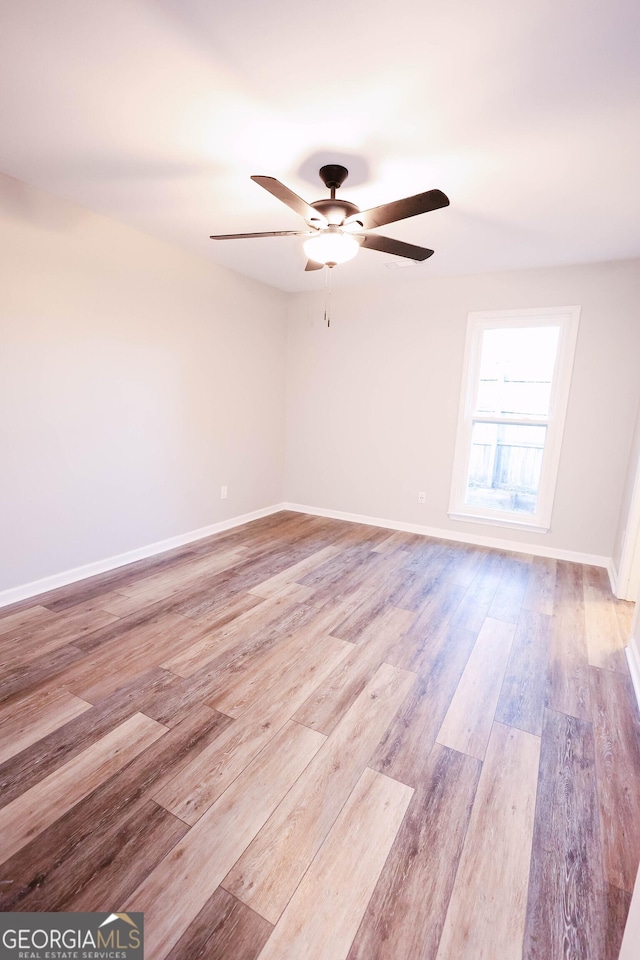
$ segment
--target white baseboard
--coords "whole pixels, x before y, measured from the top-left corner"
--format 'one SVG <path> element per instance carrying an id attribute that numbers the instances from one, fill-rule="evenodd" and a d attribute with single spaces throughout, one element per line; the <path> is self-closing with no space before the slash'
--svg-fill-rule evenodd
<path id="1" fill-rule="evenodd" d="M 504 550 L 511 552 L 570 561 L 610 569 L 611 557 L 595 555 L 560 549 L 540 544 L 527 543 L 453 531 L 450 530 L 338 511 L 287 502 L 280 505 L 281 509 L 341 520 L 397 530 L 458 542 Z"/>
<path id="2" fill-rule="evenodd" d="M 170 550 L 269 515 L 285 509 L 284 504 L 277 504 L 226 520 L 160 541 L 114 556 L 78 567 L 13 588 L 0 592 L 0 608 L 17 602 L 88 578 L 165 552 Z"/>
<path id="3" fill-rule="evenodd" d="M 629 644 L 626 648 L 626 653 L 630 671 L 631 677 L 637 700 L 639 709 L 640 709 L 640 652 L 636 638 L 632 638 Z"/>
<path id="4" fill-rule="evenodd" d="M 565 560 L 602 567 L 608 570 L 614 594 L 615 570 L 611 558 L 559 549 L 538 544 L 532 544 L 447 530 L 428 526 L 286 502 L 273 505 L 164 540 L 147 545 L 122 554 L 91 563 L 0 592 L 0 608 L 150 557 L 283 510 L 290 511 L 408 532 L 458 542 L 466 543 L 519 553 Z"/>
<path id="5" fill-rule="evenodd" d="M 614 596 L 618 597 L 618 572 L 613 557 L 611 557 L 607 565 L 607 568 L 611 589 Z"/>

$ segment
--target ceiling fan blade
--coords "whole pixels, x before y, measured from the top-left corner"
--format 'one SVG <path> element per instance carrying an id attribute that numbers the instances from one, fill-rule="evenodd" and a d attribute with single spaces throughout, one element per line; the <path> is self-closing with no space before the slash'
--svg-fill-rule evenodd
<path id="1" fill-rule="evenodd" d="M 308 260 L 305 267 L 305 271 L 310 271 L 319 270 L 323 269 L 324 265 L 311 260 Z"/>
<path id="2" fill-rule="evenodd" d="M 260 232 L 219 235 L 211 235 L 209 239 L 223 240 L 243 238 L 273 237 L 276 236 L 307 236 L 311 235 L 312 231 L 280 231 Z"/>
<path id="3" fill-rule="evenodd" d="M 373 234 L 363 236 L 362 243 L 363 246 L 385 253 L 407 258 L 418 261 L 424 261 L 434 253 L 432 249 L 425 248 L 394 239 Z"/>
<path id="4" fill-rule="evenodd" d="M 449 205 L 449 199 L 442 191 L 435 189 L 420 194 L 389 203 L 357 213 L 350 217 L 347 223 L 355 221 L 361 223 L 363 228 L 367 230 L 438 209 Z"/>
<path id="5" fill-rule="evenodd" d="M 323 225 L 327 225 L 328 222 L 324 216 L 318 211 L 275 178 L 268 176 L 253 176 L 250 178 L 288 206 L 306 220 L 313 220 Z"/>

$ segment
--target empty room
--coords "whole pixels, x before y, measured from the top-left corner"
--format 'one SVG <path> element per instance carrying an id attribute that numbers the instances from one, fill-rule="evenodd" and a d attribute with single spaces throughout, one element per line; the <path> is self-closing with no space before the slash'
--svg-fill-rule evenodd
<path id="1" fill-rule="evenodd" d="M 633 2 L 403 3 L 398 5 L 190 0 L 0 0 L 0 958 L 24 960 L 640 960 L 640 647 L 640 449 L 640 7 Z"/>

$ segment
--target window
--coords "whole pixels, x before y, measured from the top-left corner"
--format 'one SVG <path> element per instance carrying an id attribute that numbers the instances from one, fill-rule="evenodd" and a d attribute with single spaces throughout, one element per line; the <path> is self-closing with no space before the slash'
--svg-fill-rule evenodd
<path id="1" fill-rule="evenodd" d="M 580 307 L 573 306 L 514 312 L 475 313 L 469 314 L 461 401 L 449 517 L 455 519 L 488 522 L 545 532 L 549 530 L 579 321 Z"/>

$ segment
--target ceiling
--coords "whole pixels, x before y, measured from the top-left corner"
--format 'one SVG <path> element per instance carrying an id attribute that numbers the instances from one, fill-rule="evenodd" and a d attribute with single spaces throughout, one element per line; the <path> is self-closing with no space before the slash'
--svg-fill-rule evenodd
<path id="1" fill-rule="evenodd" d="M 435 256 L 418 265 L 367 249 L 332 273 L 335 284 L 470 273 L 640 256 L 640 4 L 635 0 L 447 0 L 403 0 L 396 4 L 372 4 L 370 0 L 312 3 L 307 0 L 105 0 L 0 0 L 0 171 L 143 230 L 288 292 L 322 287 L 324 271 L 305 273 L 301 237 L 213 242 L 208 234 L 304 228 L 302 219 L 249 179 L 252 174 L 275 176 L 309 202 L 328 195 L 316 172 L 324 162 L 342 162 L 351 172 L 339 195 L 365 208 L 437 187 L 449 195 L 452 206 L 375 231 L 435 249 Z"/>

